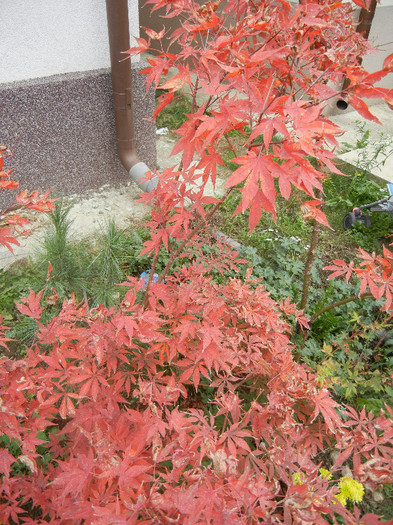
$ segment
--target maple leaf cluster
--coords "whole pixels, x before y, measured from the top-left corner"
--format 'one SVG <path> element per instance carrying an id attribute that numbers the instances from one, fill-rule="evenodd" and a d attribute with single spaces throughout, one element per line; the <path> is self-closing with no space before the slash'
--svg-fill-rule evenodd
<path id="1" fill-rule="evenodd" d="M 94 307 L 68 299 L 49 322 L 45 313 L 58 299 L 55 290 L 51 298 L 32 290 L 16 307 L 36 325 L 35 340 L 22 360 L 0 358 L 0 519 L 5 525 L 18 523 L 72 525 L 151 524 L 311 524 L 341 523 L 371 525 L 383 523 L 375 514 L 362 514 L 355 502 L 349 510 L 338 493 L 343 471 L 366 490 L 375 490 L 393 481 L 393 412 L 388 409 L 377 417 L 339 405 L 308 367 L 296 361 L 291 335 L 293 321 L 307 329 L 305 314 L 285 298 L 278 304 L 269 295 L 262 282 L 253 280 L 251 267 L 243 279 L 225 279 L 225 272 L 245 263 L 231 245 L 212 230 L 210 220 L 234 187 L 243 194 L 237 213 L 249 211 L 251 230 L 256 226 L 263 211 L 275 214 L 276 191 L 288 199 L 294 187 L 308 195 L 301 210 L 305 218 L 326 222 L 314 192 L 322 189 L 325 168 L 335 171 L 333 150 L 339 129 L 322 115 L 324 105 L 340 91 L 333 82 L 350 78 L 347 97 L 365 113 L 357 97 L 374 96 L 374 77 L 367 76 L 358 59 L 370 46 L 354 31 L 352 7 L 347 3 L 311 0 L 292 7 L 283 0 L 271 2 L 232 0 L 197 5 L 189 0 L 153 0 L 154 9 L 165 8 L 165 17 L 181 17 L 183 25 L 172 34 L 172 41 L 180 44 L 180 53 L 158 52 L 146 70 L 147 82 L 165 89 L 156 112 L 175 99 L 180 88 L 188 89 L 193 101 L 192 110 L 178 132 L 179 140 L 172 153 L 182 152 L 182 166 L 162 172 L 157 188 L 140 199 L 154 206 L 148 226 L 152 234 L 141 253 L 152 256 L 149 278 L 127 278 L 125 297 L 116 308 Z M 217 166 L 230 149 L 237 168 L 227 182 L 227 192 L 221 200 L 205 196 L 207 182 L 215 182 Z M 47 196 L 22 194 L 20 199 L 27 206 L 51 207 Z M 163 249 L 169 254 L 169 262 L 158 278 L 154 278 L 157 259 Z M 128 54 L 138 54 L 149 48 L 150 42 L 140 38 Z M 383 277 L 377 262 L 366 261 L 368 274 Z M 7 347 L 6 326 L 0 326 L 0 344 Z M 243 136 L 243 150 L 238 152 L 232 137 Z M 149 39 L 161 40 L 165 32 L 149 32 Z M 159 84 L 170 68 L 175 68 L 175 75 Z M 387 61 L 380 76 L 389 73 L 391 61 Z M 379 95 L 390 101 L 388 91 L 378 89 Z M 317 159 L 318 169 L 309 161 L 310 155 Z M 198 103 L 200 90 L 207 96 Z M 334 270 L 344 268 L 336 260 Z"/>
<path id="2" fill-rule="evenodd" d="M 318 472 L 325 467 L 339 480 L 350 462 L 353 477 L 366 489 L 374 490 L 393 480 L 393 412 L 377 417 L 338 405 L 309 368 L 296 362 L 290 337 L 292 319 L 307 328 L 307 318 L 287 298 L 277 305 L 259 280 L 252 280 L 252 268 L 248 269 L 245 280 L 233 279 L 218 283 L 212 276 L 212 269 L 234 269 L 245 262 L 227 243 L 210 252 L 202 249 L 212 236 L 199 181 L 190 177 L 187 184 L 168 169 L 155 190 L 141 198 L 155 204 L 151 222 L 152 240 L 145 243 L 147 253 L 156 254 L 159 246 L 177 256 L 184 263 L 146 287 L 143 281 L 131 276 L 121 284 L 127 291 L 118 308 L 90 307 L 73 299 L 65 300 L 59 314 L 49 322 L 41 321 L 56 299 L 32 290 L 16 307 L 37 325 L 35 341 L 21 361 L 0 358 L 0 463 L 1 481 L 0 520 L 4 523 L 66 524 L 159 523 L 217 524 L 280 523 L 326 523 L 326 515 L 334 522 L 382 524 L 375 515 L 361 515 L 356 505 L 351 513 L 338 498 L 338 484 Z M 336 450 L 337 459 L 326 464 L 326 450 Z M 6 327 L 0 327 L 2 343 L 6 348 Z M 50 286 L 51 272 L 49 268 L 46 288 Z M 205 201 L 210 206 L 219 206 L 219 202 Z M 301 484 L 295 481 L 301 471 Z"/>
<path id="3" fill-rule="evenodd" d="M 249 2 L 238 0 L 223 0 L 200 5 L 188 0 L 150 0 L 154 10 L 166 8 L 165 18 L 178 17 L 183 26 L 172 33 L 170 42 L 181 46 L 177 53 L 151 50 L 153 56 L 148 58 L 149 66 L 145 71 L 148 86 L 153 84 L 164 91 L 155 110 L 155 116 L 167 105 L 177 98 L 179 89 L 191 96 L 194 104 L 187 120 L 177 131 L 179 139 L 172 153 L 182 153 L 182 166 L 186 170 L 197 160 L 199 169 L 214 182 L 217 163 L 222 163 L 229 152 L 237 168 L 227 182 L 226 187 L 236 187 L 243 197 L 235 214 L 248 210 L 251 231 L 258 223 L 263 211 L 276 215 L 276 192 L 288 200 L 294 187 L 308 195 L 305 217 L 327 225 L 326 217 L 319 208 L 315 192 L 321 193 L 325 170 L 340 173 L 334 163 L 334 149 L 337 145 L 336 137 L 342 131 L 323 115 L 324 109 L 335 99 L 344 97 L 362 116 L 378 121 L 371 113 L 363 99 L 375 97 L 392 104 L 392 91 L 374 84 L 392 72 L 392 54 L 385 59 L 382 70 L 369 75 L 359 59 L 372 50 L 371 44 L 355 31 L 354 7 L 350 2 L 322 1 L 299 2 L 295 7 L 283 0 Z M 147 50 L 151 38 L 162 40 L 165 28 L 158 34 L 147 31 L 150 40 L 138 40 L 138 46 L 127 51 L 131 55 Z M 244 136 L 243 147 L 240 151 L 231 137 L 234 132 Z M 344 91 L 342 87 L 345 78 L 348 84 Z M 316 158 L 317 166 L 310 161 L 310 157 Z"/>
<path id="4" fill-rule="evenodd" d="M 25 189 L 20 195 L 15 195 L 16 205 L 12 205 L 8 208 L 0 213 L 1 217 L 0 232 L 0 245 L 5 247 L 13 253 L 12 245 L 19 245 L 19 241 L 14 237 L 21 234 L 29 234 L 27 227 L 31 222 L 14 211 L 20 208 L 31 209 L 43 212 L 51 212 L 54 208 L 53 203 L 53 199 L 49 199 L 49 191 L 43 197 L 36 191 L 29 195 Z M 6 160 L 12 159 L 13 153 L 4 145 L 0 145 L 0 191 L 5 190 L 17 189 L 19 186 L 19 182 L 12 178 L 13 168 L 5 169 Z"/>
<path id="5" fill-rule="evenodd" d="M 357 254 L 360 262 L 359 266 L 355 266 L 354 262 L 348 263 L 342 260 L 334 260 L 332 265 L 326 266 L 325 269 L 331 271 L 329 279 L 336 277 L 344 276 L 348 283 L 352 276 L 360 280 L 360 285 L 359 296 L 368 290 L 373 297 L 378 300 L 384 298 L 384 303 L 382 310 L 392 313 L 393 307 L 393 254 L 391 250 L 384 245 L 382 255 L 369 254 L 360 248 Z"/>
<path id="6" fill-rule="evenodd" d="M 342 464 L 352 457 L 354 475 L 367 488 L 374 489 L 392 480 L 392 414 L 376 418 L 337 405 L 326 389 L 320 387 L 314 373 L 293 359 L 289 325 L 281 311 L 297 315 L 296 308 L 287 301 L 280 307 L 271 299 L 262 284 L 235 279 L 217 285 L 209 274 L 209 268 L 196 261 L 160 283 L 151 283 L 149 308 L 145 309 L 136 297 L 143 284 L 129 276 L 125 298 L 118 309 L 93 308 L 67 300 L 58 316 L 46 325 L 39 321 L 46 306 L 40 293 L 31 292 L 18 309 L 37 322 L 36 341 L 23 360 L 0 359 L 1 432 L 19 447 L 13 456 L 7 448 L 0 449 L 1 488 L 0 519 L 5 523 L 172 523 L 299 523 L 306 517 L 312 523 L 327 523 L 322 515 L 341 516 L 349 523 L 361 523 L 334 498 L 338 487 L 319 475 L 320 453 L 330 446 L 341 452 L 329 471 L 340 476 Z M 293 475 L 302 471 L 302 485 L 295 484 Z"/>

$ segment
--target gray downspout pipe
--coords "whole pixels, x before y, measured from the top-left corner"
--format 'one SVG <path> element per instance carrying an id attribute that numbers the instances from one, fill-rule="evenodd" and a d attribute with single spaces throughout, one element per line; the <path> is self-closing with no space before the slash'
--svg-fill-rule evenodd
<path id="1" fill-rule="evenodd" d="M 154 189 L 158 183 L 158 176 L 147 182 L 141 182 L 150 169 L 145 163 L 140 161 L 137 155 L 135 144 L 135 136 L 133 112 L 132 108 L 133 100 L 131 62 L 122 52 L 127 51 L 130 47 L 128 8 L 128 0 L 106 0 L 108 32 L 110 50 L 112 83 L 117 144 L 120 160 L 131 177 L 143 191 L 148 192 Z"/>

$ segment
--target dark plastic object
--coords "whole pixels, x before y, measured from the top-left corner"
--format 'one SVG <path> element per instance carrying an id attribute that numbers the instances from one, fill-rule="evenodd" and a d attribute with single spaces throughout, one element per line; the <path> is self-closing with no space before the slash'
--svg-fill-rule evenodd
<path id="1" fill-rule="evenodd" d="M 341 110 L 343 110 L 343 111 L 347 109 L 349 105 L 347 101 L 343 99 L 341 99 L 336 102 L 336 107 Z"/>
<path id="2" fill-rule="evenodd" d="M 352 229 L 355 223 L 358 222 L 362 222 L 366 228 L 372 227 L 371 226 L 371 218 L 369 215 L 365 214 L 357 214 L 353 212 L 352 212 L 345 214 L 344 221 L 344 230 L 348 230 Z"/>

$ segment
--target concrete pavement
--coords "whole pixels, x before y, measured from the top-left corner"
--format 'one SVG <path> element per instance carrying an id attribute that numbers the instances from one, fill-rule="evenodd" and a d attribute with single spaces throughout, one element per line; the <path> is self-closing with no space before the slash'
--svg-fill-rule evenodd
<path id="1" fill-rule="evenodd" d="M 381 125 L 369 120 L 363 118 L 355 111 L 349 108 L 344 112 L 328 117 L 344 131 L 343 135 L 339 137 L 339 141 L 341 150 L 346 149 L 345 142 L 355 146 L 358 140 L 365 134 L 359 130 L 369 131 L 369 135 L 366 141 L 367 143 L 364 148 L 356 149 L 343 153 L 338 153 L 339 158 L 355 166 L 362 168 L 364 164 L 368 165 L 368 171 L 380 179 L 387 182 L 393 182 L 393 110 L 389 108 L 386 104 L 377 104 L 369 106 L 371 113 L 377 117 L 381 123 Z"/>

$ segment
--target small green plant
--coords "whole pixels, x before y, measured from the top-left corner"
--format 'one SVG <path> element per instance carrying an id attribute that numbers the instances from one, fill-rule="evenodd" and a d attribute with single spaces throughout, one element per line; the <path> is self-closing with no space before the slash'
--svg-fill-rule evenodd
<path id="1" fill-rule="evenodd" d="M 24 262 L 22 262 L 5 269 L 0 269 L 0 311 L 2 311 L 4 323 L 12 322 L 13 316 L 11 312 L 14 308 L 14 303 L 29 292 L 32 282 L 36 279 L 37 274 L 32 265 Z"/>
<path id="2" fill-rule="evenodd" d="M 369 251 L 380 251 L 383 240 L 390 235 L 393 225 L 393 218 L 387 213 L 371 213 L 372 221 L 370 229 L 366 227 L 361 223 L 356 223 L 353 229 L 347 232 L 343 233 L 343 220 L 346 214 L 351 211 L 356 207 L 380 200 L 388 195 L 386 185 L 378 182 L 369 174 L 355 170 L 348 164 L 338 167 L 347 173 L 346 178 L 333 174 L 328 178 L 324 184 L 324 189 L 326 197 L 326 209 L 328 218 L 330 223 L 334 229 L 346 236 L 354 246 L 357 246 Z"/>
<path id="3" fill-rule="evenodd" d="M 330 326 L 326 326 L 326 319 L 322 324 L 322 329 L 331 330 L 329 336 L 320 337 L 320 331 L 321 324 L 316 324 L 311 335 L 300 350 L 300 354 L 305 362 L 318 373 L 321 383 L 335 389 L 336 397 L 345 403 L 349 403 L 360 409 L 364 407 L 378 415 L 387 404 L 393 407 L 393 385 L 391 375 L 393 360 L 392 348 L 387 339 L 388 327 L 382 316 L 378 317 L 375 312 L 367 314 L 367 307 L 372 302 L 368 299 L 358 311 L 354 310 L 346 312 L 346 319 L 341 319 L 341 330 L 334 333 Z M 341 318 L 339 310 L 335 317 Z"/>
<path id="4" fill-rule="evenodd" d="M 370 131 L 365 124 L 357 121 L 357 137 L 354 144 L 345 143 L 343 152 L 356 151 L 356 162 L 352 165 L 342 161 L 338 161 L 338 168 L 348 176 L 344 178 L 335 174 L 331 174 L 324 184 L 324 189 L 326 196 L 326 207 L 331 225 L 338 230 L 342 229 L 343 217 L 354 208 L 380 200 L 388 195 L 385 184 L 377 180 L 373 174 L 377 174 L 380 169 L 393 153 L 393 143 L 392 139 L 381 133 L 378 139 L 372 142 L 370 140 Z M 372 213 L 372 228 L 367 228 L 359 222 L 348 234 L 352 237 L 355 244 L 369 251 L 380 250 L 383 238 L 390 235 L 393 225 L 392 219 L 388 213 Z"/>
<path id="5" fill-rule="evenodd" d="M 37 257 L 37 264 L 41 271 L 41 287 L 46 279 L 48 264 L 52 263 L 52 284 L 61 298 L 64 298 L 74 293 L 80 300 L 86 296 L 85 269 L 89 260 L 87 251 L 78 249 L 77 246 L 70 237 L 70 229 L 72 222 L 69 218 L 69 214 L 73 204 L 66 205 L 62 199 L 56 202 L 55 208 L 50 216 L 51 224 L 47 231 Z"/>
<path id="6" fill-rule="evenodd" d="M 342 153 L 348 152 L 356 150 L 358 154 L 355 166 L 357 171 L 365 174 L 377 171 L 379 171 L 381 167 L 385 165 L 386 161 L 393 155 L 393 142 L 391 138 L 382 132 L 379 135 L 378 139 L 370 143 L 370 132 L 365 122 L 356 121 L 357 135 L 355 144 L 346 143 L 345 141 Z"/>
<path id="7" fill-rule="evenodd" d="M 192 108 L 192 101 L 186 94 L 177 93 L 173 101 L 157 116 L 156 123 L 157 128 L 167 128 L 170 130 L 177 130 L 187 119 L 186 114 L 190 113 Z M 162 94 L 162 90 L 156 89 L 156 96 L 158 97 Z"/>
<path id="8" fill-rule="evenodd" d="M 91 279 L 88 287 L 90 295 L 93 297 L 96 304 L 102 304 L 106 306 L 113 304 L 119 297 L 119 288 L 117 285 L 124 277 L 124 273 L 122 267 L 122 236 L 123 232 L 117 230 L 115 223 L 112 219 L 108 224 L 106 233 L 101 240 L 101 244 L 98 252 L 87 269 L 93 274 L 97 274 L 97 278 Z"/>
<path id="9" fill-rule="evenodd" d="M 356 142 L 357 143 L 353 144 L 346 142 L 343 143 L 343 147 L 341 153 L 344 153 L 359 149 L 363 149 L 367 147 L 369 143 L 370 131 L 366 126 L 366 123 L 362 123 L 362 122 L 358 120 L 356 121 L 357 133 Z"/>

